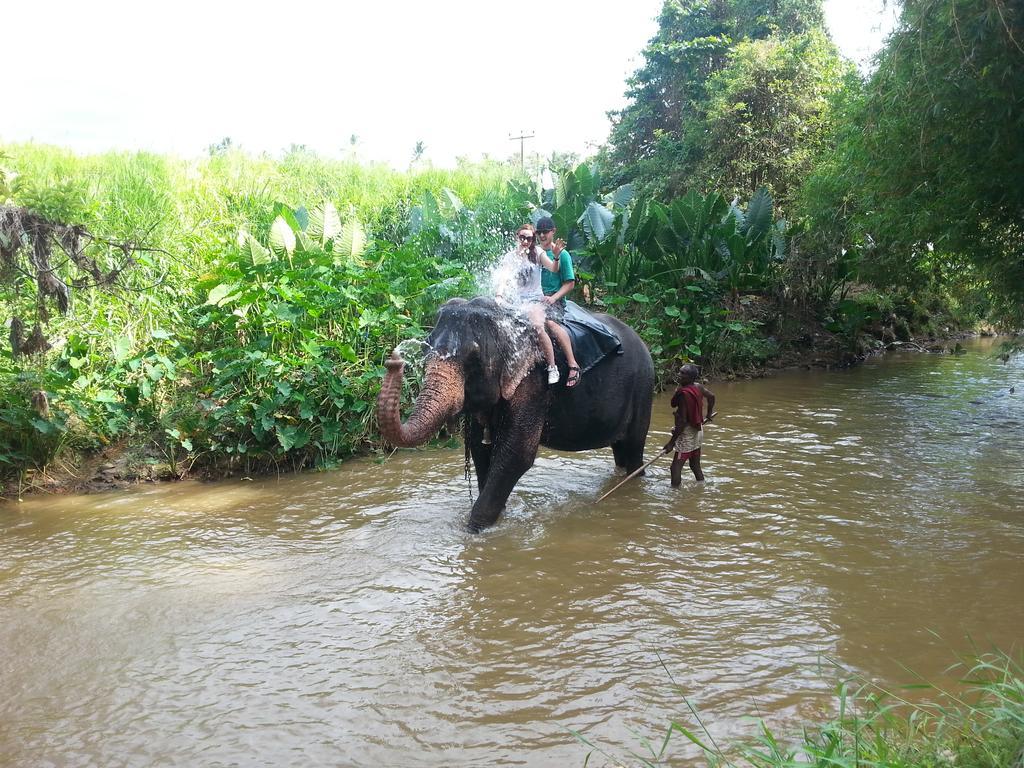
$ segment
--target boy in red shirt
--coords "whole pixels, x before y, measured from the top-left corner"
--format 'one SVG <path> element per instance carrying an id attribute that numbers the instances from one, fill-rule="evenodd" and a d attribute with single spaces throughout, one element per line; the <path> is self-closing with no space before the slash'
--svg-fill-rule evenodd
<path id="1" fill-rule="evenodd" d="M 675 425 L 670 438 L 664 448 L 664 452 L 674 449 L 675 453 L 671 467 L 671 485 L 678 488 L 681 484 L 681 472 L 683 464 L 687 459 L 696 480 L 701 481 L 705 480 L 700 464 L 702 437 L 702 424 L 711 421 L 714 415 L 715 395 L 698 381 L 699 370 L 696 365 L 686 364 L 680 370 L 680 383 L 672 397 L 671 405 L 675 410 Z M 707 401 L 707 417 L 704 416 L 704 405 Z"/>

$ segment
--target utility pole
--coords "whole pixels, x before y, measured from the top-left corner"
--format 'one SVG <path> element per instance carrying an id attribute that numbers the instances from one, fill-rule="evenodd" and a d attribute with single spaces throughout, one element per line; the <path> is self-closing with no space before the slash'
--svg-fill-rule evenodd
<path id="1" fill-rule="evenodd" d="M 512 136 L 510 133 L 509 140 L 520 140 L 521 170 L 525 170 L 525 159 L 524 148 L 525 140 L 528 139 L 534 138 L 534 133 L 527 134 L 520 128 L 520 136 Z"/>

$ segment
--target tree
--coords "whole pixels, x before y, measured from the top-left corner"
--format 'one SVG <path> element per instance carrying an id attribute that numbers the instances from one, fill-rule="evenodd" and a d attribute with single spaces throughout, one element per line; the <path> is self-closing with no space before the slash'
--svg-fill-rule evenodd
<path id="1" fill-rule="evenodd" d="M 850 125 L 834 156 L 822 165 L 809 187 L 832 195 L 832 207 L 845 209 L 843 224 L 848 242 L 863 246 L 862 274 L 881 284 L 917 284 L 933 278 L 963 279 L 977 273 L 984 277 L 994 293 L 1019 320 L 1024 311 L 1024 118 L 1024 8 L 1001 0 L 904 0 L 900 22 L 877 60 L 877 69 L 850 114 Z"/>
<path id="2" fill-rule="evenodd" d="M 224 137 L 218 142 L 208 145 L 207 150 L 208 155 L 212 157 L 218 156 L 226 154 L 233 149 L 235 145 L 231 137 Z"/>
<path id="3" fill-rule="evenodd" d="M 781 211 L 789 211 L 796 190 L 811 171 L 815 160 L 833 134 L 833 101 L 839 92 L 858 86 L 855 66 L 842 60 L 832 42 L 819 30 L 796 36 L 746 40 L 732 47 L 727 64 L 709 80 L 707 102 L 700 119 L 694 120 L 692 143 L 701 145 L 693 152 L 692 183 L 705 191 L 717 190 L 730 198 L 746 198 L 761 187 L 768 188 Z"/>
<path id="4" fill-rule="evenodd" d="M 43 330 L 50 317 L 50 309 L 55 308 L 63 315 L 69 312 L 73 290 L 96 288 L 111 289 L 118 285 L 123 272 L 135 264 L 139 252 L 155 250 L 129 242 L 117 242 L 96 238 L 84 225 L 70 225 L 55 221 L 26 208 L 0 204 L 0 304 L 10 311 L 9 339 L 13 358 L 45 351 L 51 347 Z M 27 324 L 25 318 L 34 326 L 26 337 Z"/>
<path id="5" fill-rule="evenodd" d="M 415 144 L 410 162 L 410 168 L 420 160 L 421 160 L 426 150 L 426 145 L 422 140 L 418 140 Z"/>
<path id="6" fill-rule="evenodd" d="M 659 30 L 643 52 L 645 63 L 627 83 L 628 107 L 610 115 L 614 125 L 603 158 L 610 167 L 612 184 L 635 180 L 644 191 L 673 195 L 692 185 L 694 171 L 708 143 L 702 128 L 713 78 L 729 65 L 732 52 L 741 41 L 784 38 L 824 29 L 820 0 L 666 0 L 659 18 Z"/>

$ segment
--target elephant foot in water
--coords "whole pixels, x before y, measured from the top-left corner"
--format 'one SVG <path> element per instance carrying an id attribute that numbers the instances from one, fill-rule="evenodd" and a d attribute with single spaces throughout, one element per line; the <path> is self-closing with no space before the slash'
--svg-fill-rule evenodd
<path id="1" fill-rule="evenodd" d="M 646 427 L 644 433 L 631 439 L 616 442 L 611 445 L 616 467 L 628 474 L 645 465 L 643 453 L 646 435 Z M 636 476 L 644 476 L 646 471 L 642 471 Z"/>
<path id="2" fill-rule="evenodd" d="M 484 518 L 471 515 L 467 523 L 467 530 L 471 533 L 475 534 L 479 533 L 495 524 L 500 517 L 504 512 L 504 506 L 497 513 L 488 518 Z"/>

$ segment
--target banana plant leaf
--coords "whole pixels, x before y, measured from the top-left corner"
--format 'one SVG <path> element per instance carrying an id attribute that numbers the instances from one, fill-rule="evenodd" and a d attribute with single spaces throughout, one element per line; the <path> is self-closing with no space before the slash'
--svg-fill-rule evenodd
<path id="1" fill-rule="evenodd" d="M 587 236 L 591 241 L 600 242 L 605 240 L 611 232 L 615 219 L 615 215 L 603 205 L 593 201 L 588 204 L 579 220 Z"/>
<path id="2" fill-rule="evenodd" d="M 336 237 L 342 230 L 342 225 L 340 217 L 336 208 L 331 201 L 325 200 L 322 204 L 313 208 L 309 215 L 309 221 L 308 232 L 311 237 L 322 246 Z"/>
<path id="3" fill-rule="evenodd" d="M 596 192 L 596 180 L 593 173 L 589 167 L 585 164 L 579 166 L 572 175 L 574 180 L 577 194 L 585 198 L 592 198 Z"/>
<path id="4" fill-rule="evenodd" d="M 605 203 L 615 209 L 625 208 L 634 199 L 634 186 L 630 183 L 622 185 L 612 192 L 604 197 Z"/>
<path id="5" fill-rule="evenodd" d="M 772 222 L 773 204 L 772 197 L 765 188 L 761 186 L 751 199 L 746 212 L 746 234 L 748 241 L 752 242 L 767 234 Z"/>

